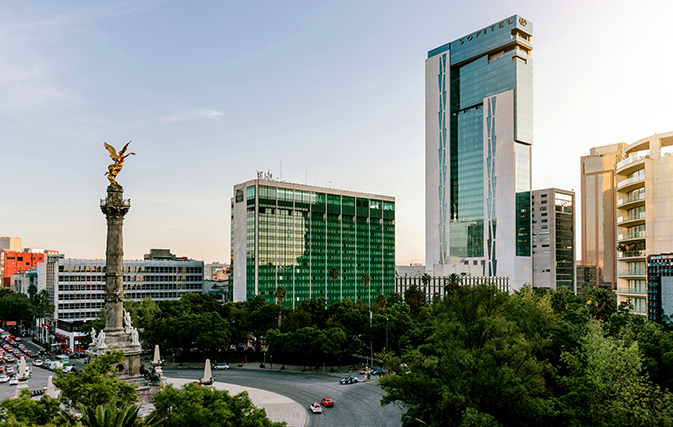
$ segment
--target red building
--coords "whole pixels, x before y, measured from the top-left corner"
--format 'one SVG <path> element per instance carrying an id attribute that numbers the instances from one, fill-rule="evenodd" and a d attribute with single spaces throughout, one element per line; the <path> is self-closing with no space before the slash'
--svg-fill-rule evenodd
<path id="1" fill-rule="evenodd" d="M 36 267 L 38 262 L 43 262 L 45 257 L 44 253 L 36 252 L 26 252 L 4 251 L 1 254 L 1 258 L 3 269 L 3 283 L 4 287 L 10 287 L 10 279 L 11 275 L 24 271 L 28 271 L 32 267 Z"/>

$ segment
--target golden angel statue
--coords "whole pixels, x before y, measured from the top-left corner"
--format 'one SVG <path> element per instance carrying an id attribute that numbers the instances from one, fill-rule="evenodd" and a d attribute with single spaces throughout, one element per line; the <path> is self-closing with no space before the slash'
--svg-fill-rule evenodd
<path id="1" fill-rule="evenodd" d="M 125 158 L 131 155 L 136 155 L 132 152 L 125 154 L 127 148 L 130 143 L 130 141 L 117 153 L 114 147 L 104 142 L 104 147 L 109 151 L 111 159 L 115 162 L 108 166 L 108 170 L 105 174 L 108 178 L 111 185 L 115 185 L 120 186 L 116 179 L 117 174 L 120 172 L 123 166 Z"/>

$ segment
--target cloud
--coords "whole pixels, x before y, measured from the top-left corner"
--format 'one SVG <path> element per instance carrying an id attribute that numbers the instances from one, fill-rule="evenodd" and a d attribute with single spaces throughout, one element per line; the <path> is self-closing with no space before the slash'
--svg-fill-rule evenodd
<path id="1" fill-rule="evenodd" d="M 224 113 L 218 110 L 212 109 L 195 109 L 193 110 L 186 110 L 177 112 L 163 118 L 162 121 L 169 123 L 188 121 L 209 120 L 220 120 L 224 115 Z"/>

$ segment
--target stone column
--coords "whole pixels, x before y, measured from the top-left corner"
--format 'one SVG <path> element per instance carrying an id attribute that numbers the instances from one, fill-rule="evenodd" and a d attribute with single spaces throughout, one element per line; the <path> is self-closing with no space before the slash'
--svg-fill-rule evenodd
<path id="1" fill-rule="evenodd" d="M 101 209 L 107 219 L 106 273 L 106 282 L 104 295 L 106 324 L 104 331 L 109 335 L 116 335 L 124 330 L 123 319 L 123 302 L 124 298 L 123 281 L 123 239 L 122 230 L 124 217 L 130 207 L 130 202 L 123 199 L 123 187 L 112 184 L 107 187 L 107 198 L 101 202 Z"/>

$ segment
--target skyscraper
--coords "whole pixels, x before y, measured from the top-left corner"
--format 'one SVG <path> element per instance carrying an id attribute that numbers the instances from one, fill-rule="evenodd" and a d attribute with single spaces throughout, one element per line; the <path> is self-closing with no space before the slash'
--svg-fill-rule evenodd
<path id="1" fill-rule="evenodd" d="M 553 188 L 532 191 L 533 271 L 533 286 L 537 288 L 546 288 L 558 290 L 564 288 L 574 293 L 576 286 L 575 261 L 575 192 Z"/>
<path id="2" fill-rule="evenodd" d="M 616 180 L 615 171 L 617 163 L 623 159 L 626 146 L 625 142 L 609 145 L 591 148 L 589 155 L 581 157 L 581 197 L 582 251 L 581 260 L 585 273 L 585 280 L 589 285 L 597 287 L 602 286 L 616 288 L 615 262 L 616 256 L 615 242 L 616 238 L 616 218 L 615 213 L 616 199 Z"/>
<path id="3" fill-rule="evenodd" d="M 647 267 L 648 256 L 653 255 L 670 254 L 673 250 L 673 132 L 647 137 L 627 146 L 625 152 L 626 158 L 616 164 L 617 194 L 616 214 L 617 218 L 617 302 L 631 301 L 637 314 L 648 315 L 648 307 L 653 316 L 659 308 L 656 301 L 648 301 L 647 284 L 649 274 Z M 664 272 L 652 270 L 659 276 Z M 666 282 L 663 291 L 668 291 Z"/>
<path id="4" fill-rule="evenodd" d="M 531 148 L 533 141 L 533 83 L 531 50 L 532 24 L 521 17 L 514 15 L 428 52 L 426 63 L 426 269 L 433 274 L 443 274 L 443 265 L 454 262 L 455 258 L 482 265 L 484 276 L 510 276 L 513 290 L 532 281 L 530 200 L 531 190 Z"/>

